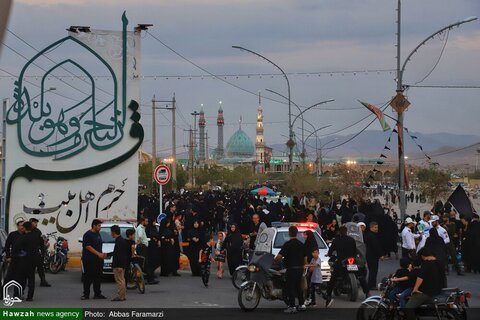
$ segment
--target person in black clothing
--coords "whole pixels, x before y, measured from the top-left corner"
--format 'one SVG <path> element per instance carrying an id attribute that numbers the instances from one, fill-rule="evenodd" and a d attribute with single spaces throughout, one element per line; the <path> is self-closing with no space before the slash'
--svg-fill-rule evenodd
<path id="1" fill-rule="evenodd" d="M 48 287 L 52 286 L 46 281 L 45 273 L 43 265 L 43 258 L 45 254 L 48 254 L 44 251 L 46 250 L 42 236 L 42 232 L 37 228 L 38 223 L 38 219 L 34 218 L 32 218 L 29 220 L 32 224 L 32 233 L 35 234 L 36 238 L 36 242 L 38 246 L 38 253 L 35 258 L 35 262 L 37 271 L 41 281 L 40 284 L 41 287 Z"/>
<path id="2" fill-rule="evenodd" d="M 210 271 L 211 264 L 214 260 L 212 256 L 212 236 L 209 234 L 205 237 L 206 241 L 202 246 L 201 251 L 200 249 L 198 261 L 201 266 L 201 273 L 202 281 L 205 287 L 207 288 L 208 286 Z"/>
<path id="3" fill-rule="evenodd" d="M 111 300 L 114 301 L 126 301 L 126 291 L 125 274 L 125 270 L 127 266 L 128 257 L 131 253 L 130 249 L 127 244 L 126 240 L 120 235 L 120 229 L 118 225 L 114 225 L 110 228 L 112 237 L 115 239 L 115 242 L 113 254 L 112 265 L 115 281 L 117 285 L 117 296 Z"/>
<path id="4" fill-rule="evenodd" d="M 357 251 L 355 240 L 347 235 L 347 229 L 344 225 L 339 228 L 339 236 L 334 239 L 326 256 L 331 257 L 335 251 L 337 258 L 335 261 L 331 275 L 330 280 L 327 285 L 326 296 L 326 307 L 329 307 L 333 302 L 331 295 L 335 284 L 338 278 L 343 277 L 344 273 L 344 268 L 342 265 L 342 261 L 348 258 L 352 257 L 356 257 Z"/>
<path id="5" fill-rule="evenodd" d="M 236 224 L 230 224 L 229 231 L 224 242 L 224 246 L 227 251 L 227 261 L 230 274 L 232 276 L 236 269 L 240 264 L 242 260 L 242 252 L 243 240 L 241 235 L 238 229 Z"/>
<path id="6" fill-rule="evenodd" d="M 305 252 L 304 244 L 299 240 L 297 238 L 298 229 L 294 226 L 290 226 L 288 231 L 290 239 L 283 245 L 279 253 L 275 258 L 275 262 L 280 262 L 283 258 L 286 269 L 287 269 L 285 274 L 286 278 L 286 287 L 289 307 L 284 311 L 287 313 L 293 313 L 306 310 L 306 307 L 304 303 L 304 299 L 302 287 L 302 278 L 304 266 L 307 264 L 307 258 Z M 295 298 L 298 297 L 299 306 L 295 309 Z"/>
<path id="7" fill-rule="evenodd" d="M 372 290 L 376 289 L 376 280 L 378 272 L 379 259 L 383 261 L 384 257 L 380 239 L 378 237 L 378 224 L 375 222 L 371 222 L 369 226 L 369 232 L 366 232 L 364 241 L 366 245 L 366 258 L 368 269 L 368 289 Z"/>
<path id="8" fill-rule="evenodd" d="M 9 281 L 13 279 L 13 275 L 17 268 L 18 259 L 15 259 L 12 255 L 13 246 L 18 239 L 21 235 L 25 234 L 25 229 L 23 226 L 24 220 L 16 222 L 17 230 L 9 233 L 5 242 L 5 245 L 3 249 L 3 253 L 5 254 L 5 260 L 8 267 L 7 269 L 7 273 L 5 278 L 4 283 L 8 283 Z"/>
<path id="9" fill-rule="evenodd" d="M 436 228 L 429 229 L 429 234 L 424 247 L 429 249 L 430 252 L 436 257 L 437 261 L 443 265 L 445 270 L 448 262 L 448 255 L 447 248 L 444 241 L 440 236 Z"/>
<path id="10" fill-rule="evenodd" d="M 101 221 L 97 219 L 94 219 L 91 224 L 91 229 L 86 232 L 83 236 L 82 243 L 82 259 L 81 257 L 83 276 L 83 294 L 81 298 L 83 300 L 89 299 L 91 285 L 93 282 L 94 299 L 105 299 L 107 298 L 101 294 L 101 281 L 103 270 L 103 261 L 106 257 L 106 253 L 101 252 L 103 243 L 100 233 L 101 227 Z"/>
<path id="11" fill-rule="evenodd" d="M 203 232 L 200 228 L 200 224 L 199 221 L 193 221 L 193 228 L 188 232 L 187 236 L 187 240 L 189 244 L 188 247 L 187 254 L 190 265 L 192 276 L 201 276 L 200 264 L 198 262 L 198 258 L 200 250 L 204 243 L 204 236 Z"/>
<path id="12" fill-rule="evenodd" d="M 313 232 L 310 230 L 306 230 L 303 234 L 305 240 L 304 244 L 305 254 L 309 263 L 312 259 L 313 255 L 312 254 L 314 250 L 318 250 L 318 245 L 314 236 Z"/>
<path id="13" fill-rule="evenodd" d="M 160 226 L 160 246 L 161 276 L 167 277 L 174 272 L 175 262 L 172 258 L 174 258 L 175 254 L 175 239 L 174 234 L 171 228 L 171 223 L 169 218 L 166 218 L 161 221 Z"/>
<path id="14" fill-rule="evenodd" d="M 132 259 L 137 258 L 136 252 L 135 233 L 135 229 L 131 228 L 126 230 L 126 238 L 125 238 L 127 250 L 127 260 L 125 272 L 125 277 L 126 281 L 130 281 L 132 280 L 128 279 L 128 275 L 130 270 L 130 265 L 132 261 Z M 139 260 L 139 265 L 142 269 L 143 271 L 144 267 L 144 262 L 143 258 L 140 262 Z"/>
<path id="15" fill-rule="evenodd" d="M 406 305 L 406 314 L 408 319 L 416 319 L 415 310 L 417 307 L 430 300 L 435 296 L 441 293 L 442 288 L 446 288 L 446 278 L 443 266 L 435 257 L 429 248 L 423 247 L 418 253 L 422 260 L 421 268 L 418 273 L 416 281 L 410 298 Z"/>
<path id="16" fill-rule="evenodd" d="M 155 271 L 161 264 L 161 259 L 159 243 L 160 242 L 159 237 L 159 233 L 156 226 L 154 224 L 154 220 L 149 219 L 147 224 L 145 228 L 145 232 L 148 239 L 149 239 L 147 249 L 147 270 L 148 278 L 150 283 L 154 283 L 159 280 L 155 280 Z"/>
<path id="17" fill-rule="evenodd" d="M 19 283 L 24 289 L 26 284 L 28 284 L 28 288 L 27 301 L 32 301 L 33 299 L 35 288 L 35 270 L 38 252 L 38 247 L 37 234 L 33 232 L 33 227 L 31 222 L 27 221 L 22 225 L 25 229 L 25 233 L 19 236 L 12 249 L 12 256 L 15 257 L 15 267 L 13 279 Z"/>

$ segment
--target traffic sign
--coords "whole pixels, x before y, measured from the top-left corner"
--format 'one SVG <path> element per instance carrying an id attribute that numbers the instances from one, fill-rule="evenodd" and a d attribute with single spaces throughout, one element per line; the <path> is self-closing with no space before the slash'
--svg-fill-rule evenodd
<path id="1" fill-rule="evenodd" d="M 171 172 L 168 166 L 164 165 L 158 165 L 155 170 L 154 173 L 154 178 L 156 182 L 160 185 L 164 185 L 168 183 L 170 180 L 171 176 Z"/>
<path id="2" fill-rule="evenodd" d="M 405 111 L 410 105 L 410 103 L 403 94 L 399 93 L 391 100 L 390 105 L 397 113 L 401 113 Z"/>

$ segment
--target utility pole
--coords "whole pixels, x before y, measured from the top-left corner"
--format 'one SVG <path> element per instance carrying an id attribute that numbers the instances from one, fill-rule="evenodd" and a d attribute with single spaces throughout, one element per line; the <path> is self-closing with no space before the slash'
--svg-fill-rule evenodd
<path id="1" fill-rule="evenodd" d="M 403 221 L 406 215 L 405 181 L 405 167 L 404 144 L 403 134 L 404 128 L 404 111 L 409 107 L 410 103 L 403 94 L 404 90 L 403 77 L 407 63 L 410 61 L 412 56 L 427 42 L 432 39 L 437 35 L 447 30 L 450 30 L 463 24 L 466 23 L 477 20 L 477 17 L 469 17 L 461 21 L 449 25 L 440 29 L 429 36 L 413 49 L 404 61 L 402 66 L 401 61 L 401 0 L 397 0 L 397 80 L 396 96 L 391 100 L 390 105 L 398 113 L 397 124 L 398 148 L 399 178 L 399 200 L 401 219 Z"/>
<path id="2" fill-rule="evenodd" d="M 172 177 L 172 189 L 176 190 L 177 175 L 176 164 L 176 99 L 174 94 L 171 100 L 155 100 L 155 96 L 153 97 L 152 104 L 152 151 L 154 154 L 154 158 L 156 158 L 156 134 L 155 109 L 169 110 L 173 111 L 172 112 L 172 161 L 171 165 Z M 171 103 L 172 107 L 167 106 L 165 107 L 156 107 L 155 102 L 167 103 Z M 155 159 L 152 163 L 152 168 L 154 171 L 156 167 L 156 163 Z M 153 170 L 152 173 L 153 176 Z"/>
<path id="3" fill-rule="evenodd" d="M 189 151 L 189 180 L 191 185 L 195 184 L 194 183 L 193 167 L 194 165 L 194 148 L 193 131 L 191 127 L 190 126 L 189 133 L 189 143 L 188 147 Z"/>
<path id="4" fill-rule="evenodd" d="M 152 99 L 152 173 L 151 177 L 153 177 L 154 171 L 155 173 L 156 163 L 156 119 L 155 94 Z M 152 178 L 152 195 L 156 189 L 156 183 L 154 179 Z"/>
<path id="5" fill-rule="evenodd" d="M 176 100 L 175 95 L 174 93 L 172 100 L 172 106 L 171 111 L 172 109 L 172 177 L 173 181 L 172 182 L 173 189 L 175 192 L 177 185 L 177 167 L 176 146 Z"/>
<path id="6" fill-rule="evenodd" d="M 208 166 L 208 158 L 209 160 L 208 153 L 208 141 L 209 137 L 208 135 L 208 131 L 206 131 L 205 136 L 205 141 L 206 145 L 205 150 L 205 161 L 207 164 Z"/>
<path id="7" fill-rule="evenodd" d="M 194 121 L 193 138 L 193 144 L 192 149 L 193 147 L 192 155 L 193 159 L 192 174 L 192 182 L 194 187 L 196 185 L 195 176 L 195 172 L 196 162 L 194 154 L 195 148 L 197 145 L 197 135 L 196 137 L 197 130 L 196 128 L 197 120 L 196 120 L 200 113 L 196 111 L 195 111 L 190 114 L 194 116 Z M 203 104 L 200 105 L 203 107 Z"/>

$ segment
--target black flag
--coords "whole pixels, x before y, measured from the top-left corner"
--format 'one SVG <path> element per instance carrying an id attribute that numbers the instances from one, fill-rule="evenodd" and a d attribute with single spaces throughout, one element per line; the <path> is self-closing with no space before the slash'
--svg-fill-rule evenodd
<path id="1" fill-rule="evenodd" d="M 463 215 L 466 217 L 472 217 L 473 214 L 476 213 L 475 209 L 474 209 L 472 204 L 465 191 L 461 185 L 460 184 L 448 199 L 447 202 L 451 203 L 454 208 L 455 206 L 455 208 L 459 214 Z"/>

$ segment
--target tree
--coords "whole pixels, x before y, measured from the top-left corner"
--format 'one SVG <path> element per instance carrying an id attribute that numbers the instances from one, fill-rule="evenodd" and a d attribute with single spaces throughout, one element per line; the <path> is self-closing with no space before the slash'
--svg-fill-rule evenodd
<path id="1" fill-rule="evenodd" d="M 448 185 L 450 175 L 437 169 L 436 167 L 431 167 L 418 170 L 417 173 L 418 184 L 420 192 L 424 194 L 428 198 L 429 203 L 434 204 L 449 192 Z"/>
<path id="2" fill-rule="evenodd" d="M 286 177 L 286 180 L 284 192 L 285 194 L 294 196 L 295 195 L 299 195 L 302 193 L 313 192 L 317 192 L 317 188 L 318 186 L 317 181 L 315 176 L 310 173 L 306 170 L 297 170 L 290 175 Z"/>
<path id="3" fill-rule="evenodd" d="M 356 171 L 354 167 L 349 166 L 345 164 L 336 164 L 333 169 L 332 179 L 337 188 L 339 193 L 338 196 L 348 196 L 354 199 L 362 199 L 365 193 L 362 187 L 363 183 L 363 178 L 360 172 Z"/>

